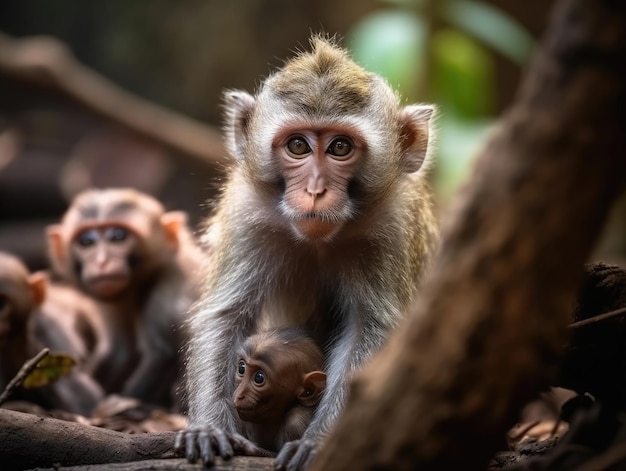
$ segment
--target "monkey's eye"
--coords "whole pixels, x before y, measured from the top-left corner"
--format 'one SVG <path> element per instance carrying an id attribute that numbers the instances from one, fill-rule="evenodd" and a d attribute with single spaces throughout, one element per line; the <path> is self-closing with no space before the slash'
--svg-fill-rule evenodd
<path id="1" fill-rule="evenodd" d="M 128 230 L 122 227 L 111 227 L 106 230 L 105 236 L 108 241 L 115 242 L 120 242 L 126 240 L 128 236 Z"/>
<path id="2" fill-rule="evenodd" d="M 326 151 L 333 156 L 338 157 L 344 157 L 348 155 L 352 150 L 352 145 L 347 139 L 343 138 L 338 138 L 333 140 Z"/>
<path id="3" fill-rule="evenodd" d="M 311 152 L 311 149 L 306 140 L 300 137 L 293 137 L 287 144 L 287 148 L 290 154 L 297 158 L 305 155 Z"/>
<path id="4" fill-rule="evenodd" d="M 244 374 L 246 369 L 244 361 L 240 361 L 238 365 L 238 371 L 237 371 L 239 375 L 243 375 Z"/>
<path id="5" fill-rule="evenodd" d="M 265 373 L 262 371 L 260 370 L 256 372 L 253 379 L 254 383 L 258 385 L 262 385 L 265 381 Z"/>
<path id="6" fill-rule="evenodd" d="M 98 233 L 96 229 L 91 229 L 83 231 L 79 234 L 77 238 L 77 242 L 80 246 L 84 247 L 88 247 L 94 245 L 97 241 L 99 237 Z"/>

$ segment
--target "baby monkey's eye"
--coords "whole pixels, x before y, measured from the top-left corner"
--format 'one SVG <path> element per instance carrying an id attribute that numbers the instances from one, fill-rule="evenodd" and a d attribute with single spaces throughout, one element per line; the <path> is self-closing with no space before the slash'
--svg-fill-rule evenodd
<path id="1" fill-rule="evenodd" d="M 240 361 L 238 365 L 238 373 L 239 375 L 243 375 L 245 372 L 246 368 L 245 363 L 244 361 Z"/>
<path id="2" fill-rule="evenodd" d="M 254 383 L 258 385 L 262 385 L 265 381 L 265 373 L 262 371 L 260 370 L 256 372 L 254 376 Z"/>
<path id="3" fill-rule="evenodd" d="M 287 144 L 287 148 L 290 154 L 297 158 L 305 155 L 311 152 L 311 149 L 307 142 L 304 138 L 300 137 L 293 137 Z"/>

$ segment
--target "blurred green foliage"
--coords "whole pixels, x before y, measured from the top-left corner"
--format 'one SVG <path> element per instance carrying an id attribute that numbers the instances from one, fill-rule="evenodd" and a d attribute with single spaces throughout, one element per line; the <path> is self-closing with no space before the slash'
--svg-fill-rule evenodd
<path id="1" fill-rule="evenodd" d="M 369 70 L 381 74 L 410 102 L 425 101 L 437 103 L 439 110 L 437 125 L 437 161 L 435 183 L 439 196 L 445 201 L 465 176 L 473 156 L 483 141 L 495 118 L 494 102 L 496 97 L 494 55 L 499 54 L 521 66 L 529 57 L 534 45 L 531 36 L 513 19 L 493 5 L 476 0 L 387 0 L 389 6 L 371 14 L 354 26 L 347 37 L 347 44 L 356 60 Z"/>

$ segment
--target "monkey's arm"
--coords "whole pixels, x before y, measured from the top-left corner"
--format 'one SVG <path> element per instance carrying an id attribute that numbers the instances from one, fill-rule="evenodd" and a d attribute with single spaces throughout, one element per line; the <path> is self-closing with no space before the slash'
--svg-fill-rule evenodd
<path id="1" fill-rule="evenodd" d="M 149 338 L 141 339 L 141 337 L 149 337 L 145 332 L 140 334 L 140 344 L 141 358 L 139 364 L 130 377 L 125 383 L 122 392 L 125 395 L 133 397 L 142 398 L 148 401 L 159 402 L 165 391 L 169 391 L 170 387 L 165 387 L 164 383 L 168 383 L 172 380 L 174 375 L 170 374 L 177 368 L 177 356 L 172 344 L 168 345 L 166 349 L 160 347 L 161 342 L 154 342 L 155 338 Z"/>
<path id="2" fill-rule="evenodd" d="M 219 275 L 206 298 L 195 304 L 188 326 L 192 335 L 187 347 L 186 386 L 188 393 L 188 414 L 191 426 L 177 434 L 175 448 L 184 454 L 189 461 L 194 462 L 199 457 L 205 465 L 213 464 L 215 455 L 228 459 L 236 453 L 250 455 L 269 456 L 266 451 L 258 447 L 239 434 L 240 424 L 232 404 L 237 348 L 252 331 L 254 319 L 261 303 L 256 293 L 263 292 L 259 287 L 244 285 L 232 286 L 234 278 Z M 252 276 L 246 279 L 256 279 Z"/>
<path id="3" fill-rule="evenodd" d="M 178 297 L 178 292 L 167 289 L 167 285 L 163 283 L 156 286 L 151 297 L 137 320 L 138 349 L 141 354 L 140 362 L 125 383 L 123 389 L 123 394 L 158 403 L 162 400 L 164 395 L 169 394 L 171 389 L 166 383 L 173 381 L 178 364 L 178 350 L 181 345 L 179 333 L 185 308 L 177 305 L 175 301 Z"/>
<path id="4" fill-rule="evenodd" d="M 104 396 L 104 390 L 93 378 L 85 368 L 85 347 L 74 331 L 61 329 L 59 325 L 41 313 L 32 319 L 30 328 L 33 337 L 29 348 L 33 354 L 45 347 L 49 348 L 52 352 L 68 354 L 78 363 L 70 374 L 59 379 L 54 383 L 44 388 L 41 392 L 50 399 L 54 407 L 63 409 L 71 412 L 89 416 L 96 405 Z"/>

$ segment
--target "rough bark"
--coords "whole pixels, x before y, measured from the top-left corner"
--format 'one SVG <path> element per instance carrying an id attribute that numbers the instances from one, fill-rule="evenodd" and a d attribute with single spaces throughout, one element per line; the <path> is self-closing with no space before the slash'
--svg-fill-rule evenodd
<path id="1" fill-rule="evenodd" d="M 315 470 L 400 470 L 485 469 L 489 459 L 502 445 L 503 436 L 523 404 L 552 378 L 565 341 L 575 293 L 582 276 L 583 266 L 611 205 L 624 185 L 626 146 L 626 2 L 603 0 L 563 0 L 557 7 L 540 50 L 527 75 L 513 107 L 502 119 L 480 156 L 472 174 L 447 216 L 440 253 L 405 324 L 397 330 L 386 347 L 353 382 L 351 399 L 343 416 L 311 468 Z"/>
<path id="2" fill-rule="evenodd" d="M 66 421 L 39 417 L 9 410 L 0 409 L 0 443 L 2 443 L 1 461 L 3 470 L 20 469 L 28 469 L 36 467 L 51 467 L 55 465 L 68 466 L 83 464 L 115 463 L 174 457 L 173 447 L 175 432 L 168 432 L 144 434 L 127 434 Z"/>
<path id="3" fill-rule="evenodd" d="M 65 94 L 97 114 L 112 120 L 143 136 L 170 147 L 203 163 L 213 165 L 226 163 L 225 152 L 219 133 L 211 127 L 143 99 L 121 88 L 101 75 L 78 62 L 67 47 L 61 42 L 51 37 L 40 36 L 23 39 L 15 39 L 0 33 L 0 75 L 5 75 L 40 86 L 56 90 Z"/>
<path id="4" fill-rule="evenodd" d="M 134 462 L 102 464 L 98 465 L 85 465 L 63 468 L 63 471 L 199 471 L 205 468 L 200 464 L 195 464 L 189 463 L 185 458 L 173 459 L 147 460 Z M 213 471 L 274 471 L 274 460 L 269 458 L 237 456 L 227 461 L 218 458 L 214 466 L 210 468 Z M 51 471 L 57 471 L 56 467 L 48 470 Z M 49 471 L 42 469 L 38 469 L 38 471 Z"/>

